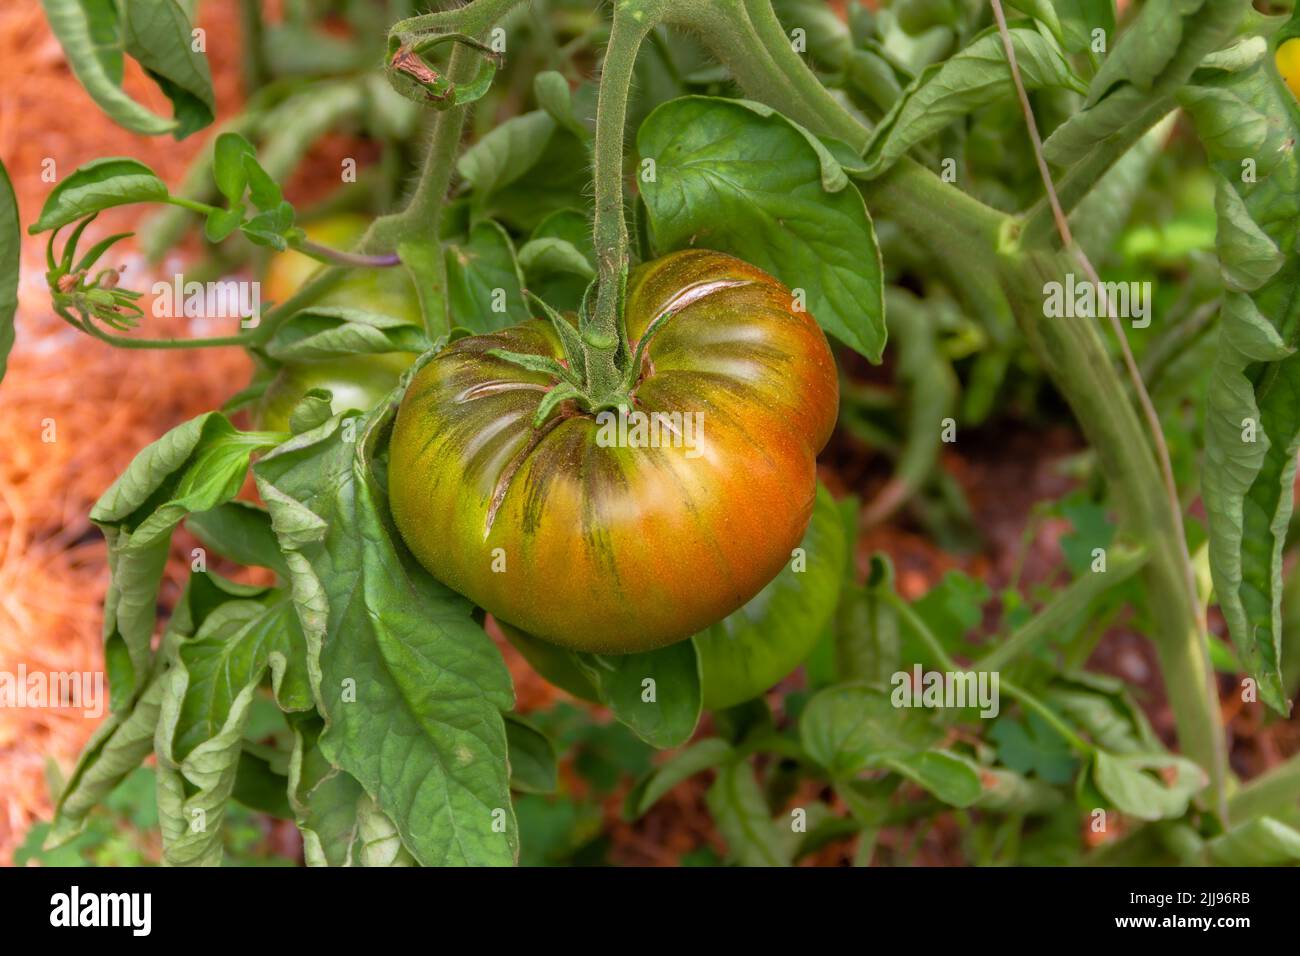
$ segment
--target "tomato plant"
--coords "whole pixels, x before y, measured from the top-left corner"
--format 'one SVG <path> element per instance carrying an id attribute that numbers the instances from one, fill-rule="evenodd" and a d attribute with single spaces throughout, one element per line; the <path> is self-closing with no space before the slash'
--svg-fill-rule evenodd
<path id="1" fill-rule="evenodd" d="M 46 842 L 65 845 L 151 754 L 164 863 L 219 864 L 232 803 L 294 821 L 309 865 L 465 865 L 604 861 L 605 800 L 618 795 L 627 820 L 673 812 L 664 795 L 708 773 L 704 803 L 716 834 L 690 861 L 909 863 L 931 832 L 953 834 L 949 863 L 1251 865 L 1300 863 L 1300 764 L 1270 743 L 1261 767 L 1224 718 L 1285 727 L 1297 688 L 1292 508 L 1300 419 L 1296 414 L 1300 187 L 1299 16 L 1261 13 L 1247 0 L 829 4 L 800 0 L 555 0 L 522 17 L 522 0 L 475 1 L 389 22 L 405 4 L 245 5 L 243 100 L 175 186 L 138 157 L 104 157 L 58 175 L 27 231 L 45 242 L 44 284 L 54 314 L 104 349 L 243 348 L 257 371 L 221 408 L 186 421 L 143 449 L 90 511 L 109 548 L 103 651 L 112 711 L 60 788 Z M 126 130 L 183 139 L 208 128 L 218 111 L 210 69 L 184 4 L 45 1 L 51 27 L 89 98 Z M 104 258 L 130 237 L 103 224 L 152 205 L 139 241 L 152 262 L 202 243 L 186 273 L 258 284 L 248 306 L 219 315 L 226 290 L 179 282 L 173 309 L 197 334 L 164 339 L 146 328 L 160 309 Z M 20 224 L 7 175 L 0 175 L 0 357 L 13 345 Z M 353 145 L 322 200 L 305 201 L 297 184 L 340 135 Z M 121 82 L 123 58 L 136 59 L 172 106 L 169 117 L 137 101 Z M 182 588 L 166 585 L 173 534 L 182 524 L 202 545 Z M 582 703 L 525 708 L 520 679 Z M 989 484 L 1018 523 L 1011 535 L 989 527 Z M 1051 459 L 1050 474 L 996 471 L 1017 457 Z M 1107 664 L 1139 656 L 1149 680 Z"/>

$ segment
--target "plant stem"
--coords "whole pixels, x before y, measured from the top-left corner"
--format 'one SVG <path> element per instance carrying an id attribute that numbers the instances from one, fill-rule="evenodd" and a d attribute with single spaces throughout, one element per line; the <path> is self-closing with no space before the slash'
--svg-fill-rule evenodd
<path id="1" fill-rule="evenodd" d="M 296 250 L 322 262 L 346 267 L 379 268 L 393 267 L 401 264 L 400 258 L 394 253 L 371 255 L 343 251 L 330 248 L 308 240 L 303 240 L 293 245 Z"/>
<path id="2" fill-rule="evenodd" d="M 1092 755 L 1097 748 L 1076 734 L 1053 710 L 1031 693 L 1003 678 L 999 682 L 999 687 L 1022 705 L 1036 713 L 1070 744 L 1075 751 L 1084 756 Z"/>
<path id="3" fill-rule="evenodd" d="M 598 402 L 615 394 L 621 378 L 616 362 L 620 339 L 622 281 L 628 261 L 628 240 L 623 201 L 624 140 L 628 99 L 637 53 L 644 38 L 658 21 L 658 4 L 624 0 L 615 5 L 611 31 L 603 62 L 597 110 L 594 149 L 594 181 L 595 203 L 593 237 L 598 269 L 598 285 L 595 310 L 588 329 L 584 330 L 587 394 Z"/>
<path id="4" fill-rule="evenodd" d="M 474 0 L 469 4 L 453 9 L 408 18 L 393 25 L 389 32 L 389 36 L 439 32 L 461 32 L 473 35 L 478 35 L 493 25 L 512 9 L 525 0 Z"/>
<path id="5" fill-rule="evenodd" d="M 1127 580 L 1145 565 L 1148 556 L 1144 548 L 1128 548 L 1117 546 L 1109 552 L 1107 570 L 1103 573 L 1086 573 L 1060 592 L 1031 619 L 976 663 L 977 670 L 1000 671 L 1023 653 L 1033 649 L 1039 642 L 1074 622 L 1095 597 Z"/>
<path id="6" fill-rule="evenodd" d="M 961 666 L 946 651 L 939 640 L 908 602 L 891 589 L 881 589 L 881 597 L 898 613 L 901 620 L 922 642 L 938 661 L 944 670 L 954 674 L 987 671 L 992 669 L 981 665 L 971 668 Z M 1096 748 L 1080 737 L 1052 710 L 1027 691 L 1000 677 L 998 686 L 1023 705 L 1035 711 L 1081 754 L 1091 754 Z"/>
<path id="7" fill-rule="evenodd" d="M 1232 823 L 1238 823 L 1263 815 L 1272 815 L 1295 809 L 1300 802 L 1300 752 L 1252 780 L 1236 793 L 1229 802 L 1229 818 Z"/>
<path id="8" fill-rule="evenodd" d="M 1046 320 L 1043 314 L 1043 287 L 1069 271 L 1069 261 L 1064 253 L 1024 252 L 1006 254 L 1001 274 L 1024 335 L 1073 411 L 1098 460 L 1130 535 L 1149 546 L 1151 556 L 1144 572 L 1155 644 L 1167 693 L 1175 718 L 1181 747 L 1210 777 L 1216 813 L 1223 813 L 1227 770 L 1218 700 L 1203 629 L 1200 624 L 1199 600 L 1188 594 L 1184 548 L 1148 438 L 1095 324 L 1088 320 Z"/>

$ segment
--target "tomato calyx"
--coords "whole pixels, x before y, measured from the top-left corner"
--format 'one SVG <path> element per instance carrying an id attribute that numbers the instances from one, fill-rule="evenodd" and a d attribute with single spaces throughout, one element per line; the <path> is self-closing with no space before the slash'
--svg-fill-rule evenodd
<path id="1" fill-rule="evenodd" d="M 642 336 L 634 355 L 628 343 L 622 321 L 617 339 L 598 333 L 585 318 L 590 294 L 590 287 L 583 303 L 578 329 L 568 319 L 532 292 L 524 292 L 545 314 L 560 340 L 563 358 L 558 360 L 549 356 L 498 349 L 491 350 L 489 354 L 528 370 L 551 376 L 556 380 L 538 406 L 532 422 L 534 428 L 541 428 L 557 410 L 569 402 L 583 413 L 594 415 L 604 410 L 630 408 L 634 402 L 632 391 L 641 377 L 643 349 L 653 329 Z M 592 358 L 602 353 L 613 354 L 616 377 L 612 385 L 601 386 L 591 371 L 599 365 Z"/>
<path id="2" fill-rule="evenodd" d="M 749 280 L 724 279 L 693 284 L 680 292 L 647 326 L 634 345 L 628 339 L 623 314 L 627 275 L 625 269 L 620 279 L 619 312 L 616 338 L 597 329 L 590 318 L 591 294 L 597 283 L 589 285 L 581 307 L 578 328 L 556 310 L 531 292 L 524 292 L 546 315 L 559 337 L 564 357 L 559 360 L 543 355 L 494 348 L 489 354 L 531 371 L 552 376 L 556 380 L 542 400 L 533 418 L 533 428 L 540 428 L 556 410 L 570 403 L 586 414 L 595 415 L 604 410 L 628 410 L 636 405 L 635 390 L 639 383 L 654 372 L 648 347 L 662 326 L 677 313 L 699 299 L 721 290 L 749 284 Z"/>

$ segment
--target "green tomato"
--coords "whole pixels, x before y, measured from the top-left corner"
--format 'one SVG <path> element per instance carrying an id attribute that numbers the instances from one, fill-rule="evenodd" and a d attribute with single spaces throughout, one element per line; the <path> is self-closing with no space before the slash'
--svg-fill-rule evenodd
<path id="1" fill-rule="evenodd" d="M 289 419 L 294 408 L 312 388 L 328 389 L 332 394 L 331 407 L 334 414 L 349 409 L 366 411 L 375 406 L 396 386 L 401 375 L 417 357 L 414 353 L 383 353 L 379 354 L 360 354 L 333 360 L 285 365 L 276 374 L 261 397 L 256 415 L 260 428 L 272 431 L 289 431 Z"/>

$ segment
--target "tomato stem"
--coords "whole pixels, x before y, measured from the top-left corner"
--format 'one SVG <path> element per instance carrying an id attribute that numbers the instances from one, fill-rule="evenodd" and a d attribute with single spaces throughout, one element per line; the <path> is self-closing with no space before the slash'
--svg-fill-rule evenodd
<path id="1" fill-rule="evenodd" d="M 595 207 L 593 234 L 599 281 L 594 312 L 583 332 L 587 394 L 599 404 L 619 392 L 622 376 L 619 362 L 628 360 L 626 355 L 619 356 L 625 336 L 620 334 L 622 299 L 628 263 L 628 237 L 623 205 L 624 137 L 628 99 L 637 53 L 646 35 L 658 23 L 662 13 L 661 4 L 652 0 L 622 0 L 615 6 L 611 31 L 603 63 L 596 119 L 594 177 Z"/>

